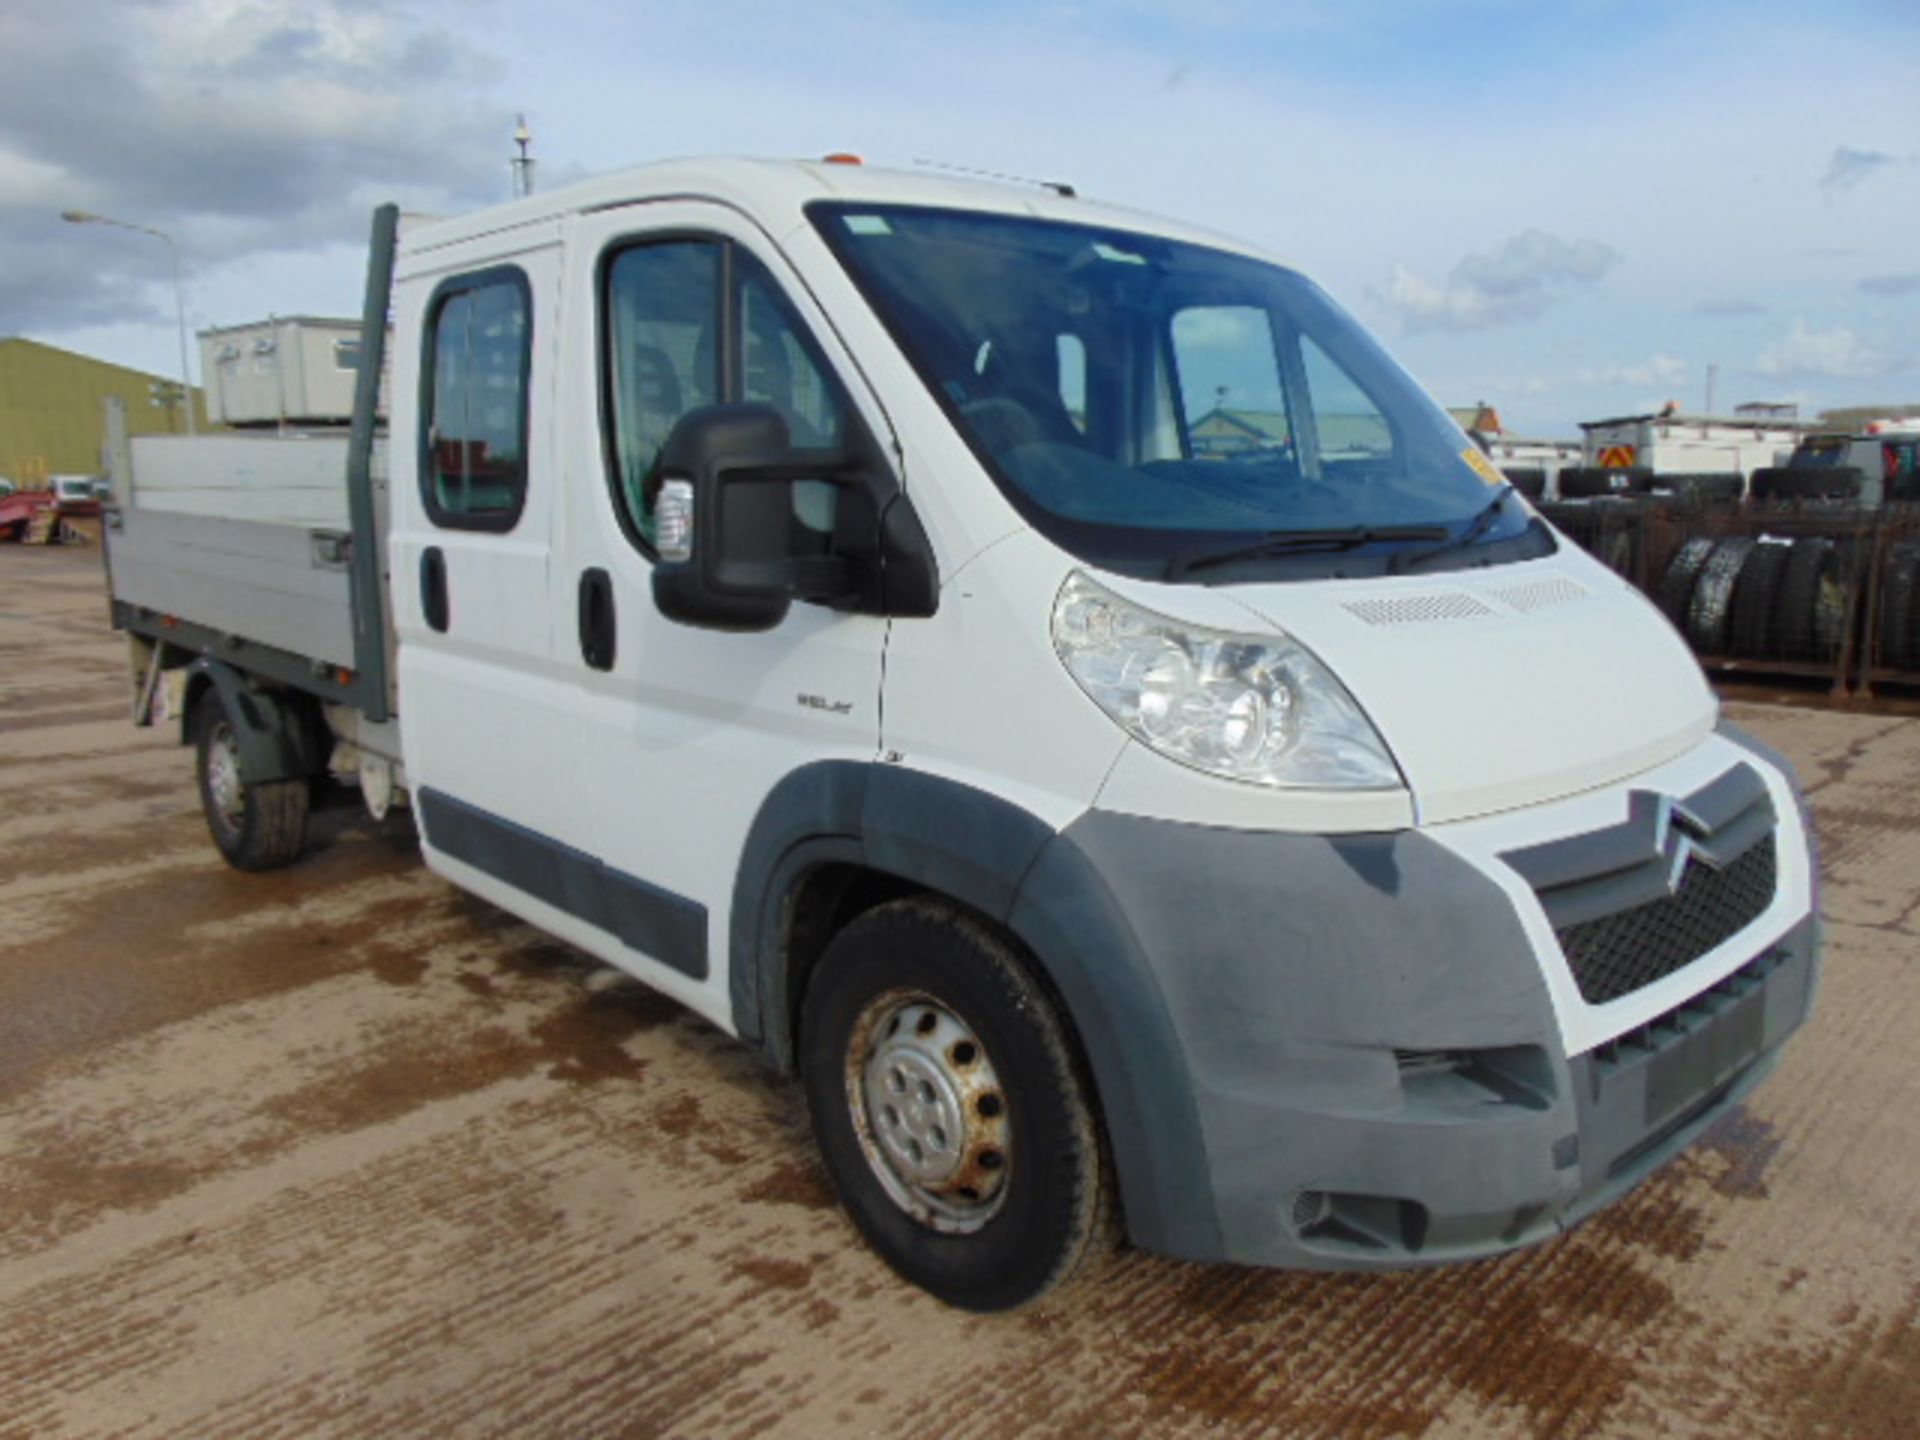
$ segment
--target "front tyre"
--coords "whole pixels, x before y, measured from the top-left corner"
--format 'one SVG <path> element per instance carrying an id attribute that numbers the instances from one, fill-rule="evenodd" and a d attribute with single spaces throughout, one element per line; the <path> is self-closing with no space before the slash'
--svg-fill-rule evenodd
<path id="1" fill-rule="evenodd" d="M 242 780 L 238 739 L 234 724 L 217 692 L 209 691 L 195 708 L 196 770 L 203 809 L 213 842 L 230 865 L 243 871 L 256 872 L 285 866 L 298 857 L 305 845 L 311 793 L 305 777 L 249 782 Z"/>
<path id="2" fill-rule="evenodd" d="M 927 900 L 904 900 L 878 907 L 857 919 L 828 946 L 808 988 L 801 1016 L 799 1061 L 816 1136 L 840 1199 L 871 1245 L 899 1274 L 951 1304 L 976 1311 L 1004 1310 L 1036 1298 L 1072 1276 L 1106 1229 L 1104 1165 L 1096 1120 L 1072 1048 L 1054 1008 L 1013 947 L 987 926 Z"/>

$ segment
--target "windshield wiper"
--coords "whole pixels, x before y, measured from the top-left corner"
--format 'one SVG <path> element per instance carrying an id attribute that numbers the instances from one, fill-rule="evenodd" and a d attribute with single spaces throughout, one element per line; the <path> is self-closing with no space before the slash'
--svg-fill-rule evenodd
<path id="1" fill-rule="evenodd" d="M 1504 486 L 1488 504 L 1474 516 L 1460 533 L 1429 549 L 1395 555 L 1389 565 L 1390 573 L 1401 573 L 1429 559 L 1471 546 L 1491 529 L 1509 498 L 1517 493 L 1511 484 Z"/>
<path id="2" fill-rule="evenodd" d="M 1178 581 L 1195 570 L 1235 561 L 1316 550 L 1345 551 L 1370 543 L 1442 539 L 1448 534 L 1444 527 L 1427 525 L 1278 530 L 1266 532 L 1257 539 L 1218 549 L 1194 549 L 1174 555 L 1167 564 L 1167 580 Z"/>

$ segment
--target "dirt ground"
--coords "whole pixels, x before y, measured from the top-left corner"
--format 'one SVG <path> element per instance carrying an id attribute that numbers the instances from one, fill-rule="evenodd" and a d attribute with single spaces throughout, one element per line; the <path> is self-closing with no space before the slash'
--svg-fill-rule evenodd
<path id="1" fill-rule="evenodd" d="M 859 1243 L 816 1170 L 800 1098 L 706 1024 L 427 874 L 403 841 L 378 838 L 344 810 L 323 815 L 314 852 L 289 871 L 253 878 L 226 869 L 204 835 L 184 750 L 126 723 L 122 642 L 107 629 L 97 549 L 0 550 L 0 1436 L 744 1436 L 748 1435 L 1911 1436 L 1920 1432 L 1920 1065 L 1920 718 L 1740 704 L 1735 716 L 1799 763 L 1820 823 L 1829 941 L 1817 1014 L 1772 1079 L 1705 1142 L 1575 1235 L 1496 1263 L 1379 1278 L 1304 1276 L 1115 1257 L 1068 1302 L 992 1319 L 954 1313 L 896 1281 Z"/>

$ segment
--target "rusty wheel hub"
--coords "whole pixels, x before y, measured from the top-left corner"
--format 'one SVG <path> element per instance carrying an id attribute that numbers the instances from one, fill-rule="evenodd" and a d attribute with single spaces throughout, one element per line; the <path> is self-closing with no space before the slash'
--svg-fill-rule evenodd
<path id="1" fill-rule="evenodd" d="M 968 1025 L 938 1001 L 925 995 L 893 991 L 873 1001 L 856 1021 L 846 1059 L 847 1092 L 856 1130 L 871 1168 L 893 1201 L 924 1224 L 948 1233 L 969 1233 L 988 1223 L 1004 1200 L 1011 1159 L 1005 1097 L 989 1054 Z"/>

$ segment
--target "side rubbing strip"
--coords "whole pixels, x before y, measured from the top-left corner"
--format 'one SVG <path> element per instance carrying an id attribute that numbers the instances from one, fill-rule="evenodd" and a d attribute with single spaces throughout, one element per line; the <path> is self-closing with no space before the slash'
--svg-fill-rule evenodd
<path id="1" fill-rule="evenodd" d="M 620 938 L 626 945 L 694 979 L 703 981 L 709 974 L 706 909 L 702 905 L 614 869 L 584 852 L 433 790 L 424 788 L 418 795 L 421 822 L 432 847 Z"/>

